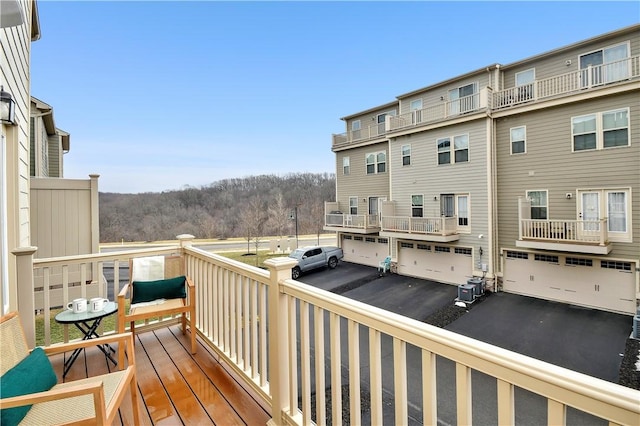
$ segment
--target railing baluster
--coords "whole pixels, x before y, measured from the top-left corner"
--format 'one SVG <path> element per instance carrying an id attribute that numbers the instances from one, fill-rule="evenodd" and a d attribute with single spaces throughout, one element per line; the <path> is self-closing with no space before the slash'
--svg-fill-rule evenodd
<path id="1" fill-rule="evenodd" d="M 360 353 L 359 349 L 360 345 L 359 332 L 359 324 L 349 319 L 347 324 L 348 330 L 349 364 L 349 389 L 350 411 L 350 424 L 357 425 L 361 424 L 361 405 L 360 401 L 361 397 L 360 384 Z"/>
<path id="2" fill-rule="evenodd" d="M 298 405 L 298 380 L 297 357 L 297 353 L 298 349 L 297 344 L 297 319 L 296 310 L 297 301 L 294 297 L 288 296 L 286 298 L 286 308 L 288 311 L 288 317 L 289 321 L 287 334 L 286 332 L 289 353 L 288 354 L 289 382 L 289 414 L 292 416 L 297 413 Z"/>
<path id="3" fill-rule="evenodd" d="M 299 305 L 300 327 L 300 374 L 302 403 L 301 404 L 303 425 L 307 425 L 311 424 L 311 383 L 310 338 L 309 303 L 300 300 Z"/>
<path id="4" fill-rule="evenodd" d="M 472 425 L 472 399 L 471 376 L 471 369 L 463 364 L 456 363 L 456 389 L 457 411 L 457 423 L 460 425 Z"/>
<path id="5" fill-rule="evenodd" d="M 371 416 L 371 425 L 381 425 L 383 421 L 382 388 L 382 367 L 381 344 L 381 333 L 373 328 L 369 328 L 369 351 L 370 373 L 370 394 Z"/>
<path id="6" fill-rule="evenodd" d="M 511 383 L 498 379 L 497 380 L 497 397 L 498 419 L 498 424 L 501 425 L 507 426 L 515 424 L 515 396 L 514 387 Z"/>
<path id="7" fill-rule="evenodd" d="M 337 426 L 342 424 L 342 396 L 341 391 L 342 387 L 341 380 L 341 361 L 340 328 L 340 316 L 332 312 L 330 314 L 330 339 L 331 361 L 331 376 L 332 414 L 332 424 Z"/>
<path id="8" fill-rule="evenodd" d="M 316 305 L 314 308 L 314 329 L 315 337 L 314 341 L 315 371 L 315 379 L 316 385 L 315 389 L 316 399 L 316 424 L 321 425 L 326 425 L 326 417 L 325 378 L 325 367 L 324 352 L 325 344 L 324 321 L 324 310 Z"/>
<path id="9" fill-rule="evenodd" d="M 436 364 L 436 355 L 430 351 L 422 349 L 422 368 L 423 412 L 423 424 L 428 425 L 437 425 L 437 387 Z"/>
<path id="10" fill-rule="evenodd" d="M 562 426 L 566 425 L 566 406 L 559 402 L 552 399 L 548 399 L 547 405 L 548 419 L 547 424 L 557 426 Z"/>
<path id="11" fill-rule="evenodd" d="M 267 320 L 268 316 L 267 299 L 268 293 L 267 295 L 268 287 L 260 283 L 257 283 L 258 287 L 260 304 L 259 314 L 261 319 L 260 324 L 260 383 L 262 387 L 266 386 L 268 381 L 267 370 L 268 359 L 267 329 Z"/>
<path id="12" fill-rule="evenodd" d="M 394 389 L 395 411 L 395 424 L 406 424 L 408 417 L 407 390 L 407 371 L 406 348 L 406 343 L 398 338 L 393 338 L 393 345 Z"/>

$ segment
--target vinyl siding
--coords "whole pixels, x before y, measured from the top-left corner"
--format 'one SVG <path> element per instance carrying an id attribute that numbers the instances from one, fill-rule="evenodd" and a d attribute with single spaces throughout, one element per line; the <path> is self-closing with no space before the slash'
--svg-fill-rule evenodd
<path id="1" fill-rule="evenodd" d="M 480 119 L 453 126 L 447 126 L 436 129 L 392 139 L 390 143 L 391 159 L 391 197 L 395 202 L 396 216 L 411 216 L 411 195 L 424 195 L 424 217 L 440 217 L 440 194 L 469 194 L 470 226 L 470 234 L 462 234 L 458 244 L 463 246 L 478 242 L 477 234 L 488 235 L 488 211 L 487 207 L 489 199 L 487 185 L 487 120 Z M 437 146 L 437 139 L 462 134 L 469 134 L 469 162 L 444 165 L 438 165 Z M 406 144 L 411 144 L 411 166 L 402 166 L 401 147 Z"/>
<path id="2" fill-rule="evenodd" d="M 343 212 L 347 212 L 349 207 L 349 196 L 358 196 L 358 214 L 364 214 L 368 213 L 368 200 L 362 201 L 370 196 L 389 197 L 389 159 L 388 144 L 385 142 L 338 152 L 336 155 L 337 166 L 336 173 L 336 184 L 337 188 L 336 199 L 340 204 L 340 208 Z M 366 168 L 365 157 L 367 153 L 379 152 L 384 150 L 387 154 L 387 172 L 374 174 L 366 174 Z M 347 156 L 350 158 L 350 175 L 343 175 L 343 158 Z"/>
<path id="3" fill-rule="evenodd" d="M 527 190 L 548 189 L 549 204 L 548 215 L 549 219 L 576 219 L 577 209 L 576 189 L 631 187 L 631 195 L 633 243 L 613 243 L 613 250 L 609 257 L 629 257 L 637 259 L 640 248 L 640 111 L 637 90 L 633 92 L 540 110 L 524 114 L 510 116 L 496 120 L 498 179 L 498 206 L 499 246 L 513 247 L 518 236 L 518 221 L 517 202 L 518 196 L 524 197 Z M 591 151 L 572 152 L 571 118 L 579 115 L 609 111 L 630 107 L 630 146 Z M 510 155 L 510 128 L 526 125 L 526 154 Z M 564 195 L 569 192 L 574 195 L 574 199 L 567 200 Z"/>
<path id="4" fill-rule="evenodd" d="M 34 4 L 30 1 L 20 2 L 24 8 L 24 13 L 27 23 L 22 25 L 8 28 L 0 29 L 0 53 L 1 57 L 0 78 L 4 87 L 13 97 L 16 103 L 16 118 L 18 125 L 6 134 L 14 140 L 8 140 L 7 153 L 7 191 L 9 232 L 8 241 L 9 250 L 30 245 L 29 218 L 29 125 L 30 79 L 29 65 L 31 41 L 31 9 Z M 11 229 L 17 229 L 17 235 L 13 234 Z M 17 199 L 17 206 L 13 201 Z"/>

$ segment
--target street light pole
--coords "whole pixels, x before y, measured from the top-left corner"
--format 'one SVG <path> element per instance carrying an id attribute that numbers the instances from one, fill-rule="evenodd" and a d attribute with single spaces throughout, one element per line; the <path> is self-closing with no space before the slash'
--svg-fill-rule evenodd
<path id="1" fill-rule="evenodd" d="M 298 235 L 298 205 L 296 205 L 294 209 L 295 221 L 295 226 L 296 244 L 296 248 L 299 248 Z"/>

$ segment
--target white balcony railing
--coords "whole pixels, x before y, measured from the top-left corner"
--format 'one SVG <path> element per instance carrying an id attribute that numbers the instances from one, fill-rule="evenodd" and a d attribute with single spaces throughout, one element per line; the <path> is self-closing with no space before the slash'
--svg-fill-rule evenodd
<path id="1" fill-rule="evenodd" d="M 521 219 L 520 232 L 520 239 L 541 240 L 566 243 L 579 244 L 595 244 L 603 246 L 608 243 L 607 218 L 597 220 L 551 220 L 529 219 Z"/>
<path id="2" fill-rule="evenodd" d="M 457 231 L 457 217 L 415 217 L 393 216 L 382 216 L 381 231 L 384 231 L 423 234 L 446 235 L 454 235 Z"/>
<path id="3" fill-rule="evenodd" d="M 608 84 L 640 77 L 640 56 L 636 56 L 605 64 L 594 66 L 548 78 L 537 80 L 532 83 L 495 92 L 493 96 L 493 109 L 499 109 L 524 103 L 573 93 Z"/>
<path id="4" fill-rule="evenodd" d="M 284 258 L 267 260 L 267 272 L 184 244 L 178 246 L 76 257 L 33 260 L 33 251 L 24 250 L 17 254 L 18 288 L 33 288 L 33 270 L 56 266 L 64 269 L 87 262 L 114 263 L 114 280 L 103 284 L 113 287 L 119 279 L 120 264 L 132 257 L 179 252 L 185 259 L 186 271 L 197 285 L 197 318 L 192 319 L 201 338 L 233 368 L 245 385 L 254 389 L 272 409 L 272 424 L 310 424 L 314 417 L 317 424 L 325 424 L 330 416 L 333 424 L 342 424 L 341 390 L 348 384 L 350 424 L 362 424 L 360 401 L 365 397 L 370 408 L 370 424 L 383 424 L 383 418 L 393 417 L 396 424 L 408 424 L 410 415 L 425 424 L 435 424 L 440 421 L 460 425 L 488 423 L 487 413 L 500 424 L 514 424 L 516 416 L 525 415 L 527 423 L 567 425 L 567 406 L 619 425 L 635 425 L 640 417 L 640 392 L 540 361 L 321 290 L 290 279 L 295 260 Z M 474 392 L 488 388 L 495 389 L 493 406 L 472 412 L 472 399 L 488 397 Z M 33 331 L 34 311 L 20 305 L 19 310 L 27 327 Z M 522 388 L 537 396 L 533 405 L 522 399 Z M 391 390 L 392 404 L 383 403 L 383 386 Z M 325 389 L 331 394 L 331 404 L 326 408 Z M 44 286 L 44 301 L 49 300 L 50 288 Z M 526 413 L 516 412 L 520 403 L 527 407 Z M 311 409 L 314 396 L 316 410 Z M 540 407 L 539 397 L 546 402 Z"/>
<path id="5" fill-rule="evenodd" d="M 325 226 L 330 227 L 338 227 L 362 229 L 375 228 L 379 227 L 379 220 L 377 214 L 355 215 L 339 213 L 330 213 L 325 215 Z"/>
<path id="6" fill-rule="evenodd" d="M 488 105 L 482 100 L 486 98 L 483 95 L 485 91 L 489 93 L 486 89 L 481 92 L 454 100 L 444 101 L 440 104 L 422 109 L 412 111 L 395 116 L 389 117 L 390 123 L 390 130 L 396 130 L 408 127 L 431 123 L 440 121 L 476 111 L 486 107 Z"/>

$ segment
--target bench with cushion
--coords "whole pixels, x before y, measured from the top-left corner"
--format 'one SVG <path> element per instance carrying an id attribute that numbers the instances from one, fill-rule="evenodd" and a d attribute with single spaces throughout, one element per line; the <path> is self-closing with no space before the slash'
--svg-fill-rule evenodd
<path id="1" fill-rule="evenodd" d="M 113 335 L 94 339 L 68 343 L 43 348 L 39 347 L 29 351 L 18 313 L 12 312 L 0 318 L 0 342 L 2 346 L 2 354 L 0 358 L 0 425 L 5 426 L 22 424 L 29 425 L 86 424 L 111 424 L 117 416 L 119 408 L 128 390 L 131 395 L 134 423 L 139 424 L 137 405 L 137 385 L 132 333 Z M 106 374 L 58 384 L 57 377 L 49 360 L 49 355 L 72 351 L 77 348 L 82 348 L 115 343 L 127 349 L 129 355 L 126 369 L 123 362 L 119 363 L 119 370 Z"/>
<path id="2" fill-rule="evenodd" d="M 118 308 L 118 331 L 123 333 L 128 322 L 131 333 L 135 333 L 135 322 L 180 314 L 183 334 L 186 334 L 186 327 L 188 322 L 191 328 L 190 337 L 192 353 L 196 353 L 197 346 L 195 329 L 192 323 L 195 319 L 195 287 L 191 279 L 183 274 L 182 258 L 178 256 L 153 256 L 155 257 L 135 258 L 130 261 L 130 279 L 117 296 Z M 124 353 L 119 351 L 119 359 L 124 358 Z M 130 300 L 130 305 L 127 309 L 126 299 Z"/>

